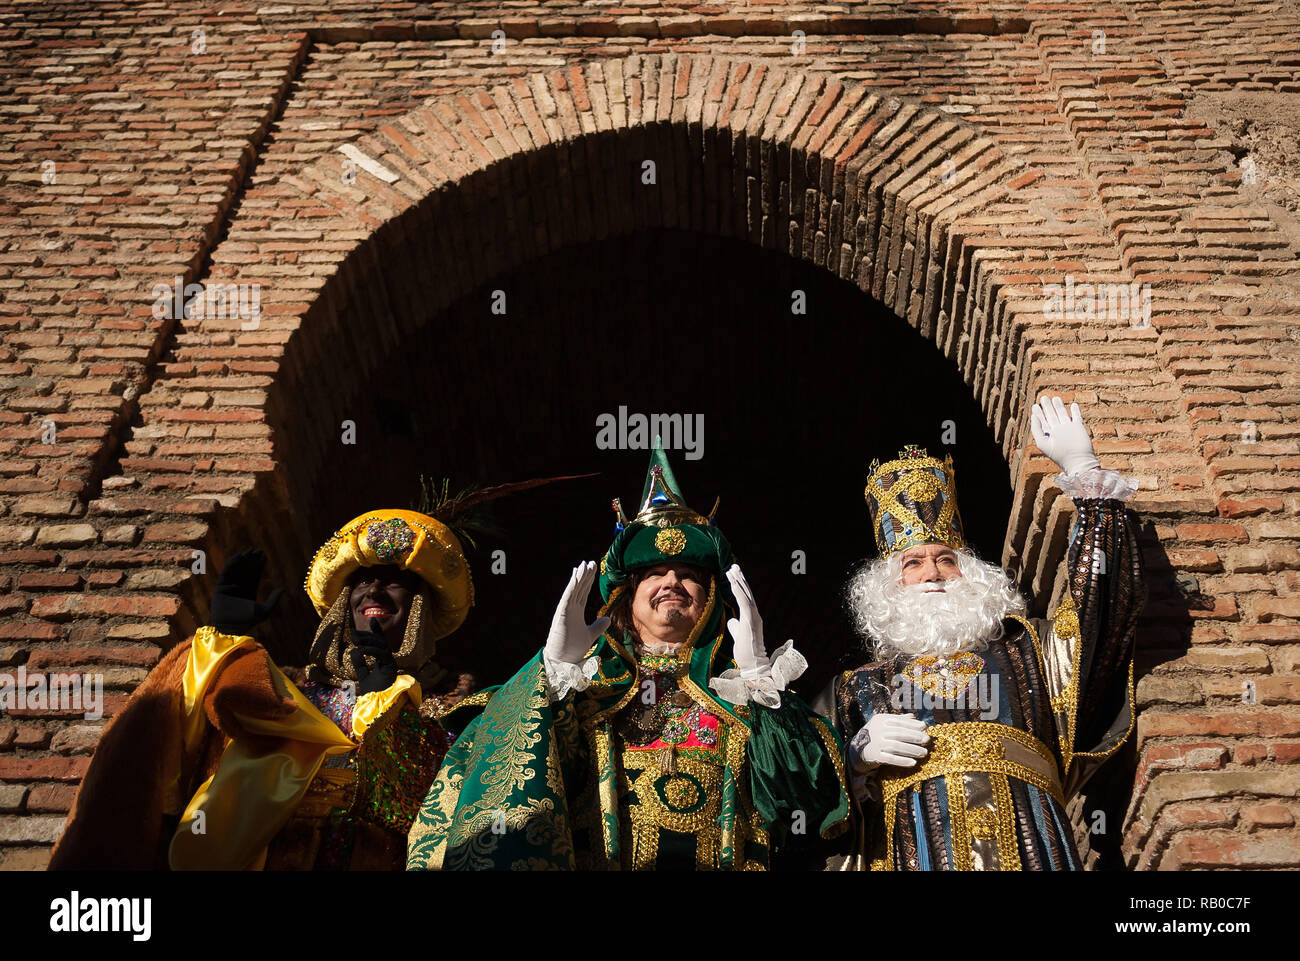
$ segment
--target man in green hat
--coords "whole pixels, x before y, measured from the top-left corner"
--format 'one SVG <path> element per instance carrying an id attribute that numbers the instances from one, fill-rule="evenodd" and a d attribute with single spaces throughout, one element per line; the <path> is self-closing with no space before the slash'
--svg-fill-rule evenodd
<path id="1" fill-rule="evenodd" d="M 687 508 L 661 446 L 655 445 L 639 512 L 630 522 L 615 499 L 616 537 L 602 560 L 575 567 L 554 617 L 545 648 L 495 693 L 450 751 L 409 833 L 408 869 L 481 869 L 767 869 L 772 846 L 796 835 L 832 837 L 846 829 L 849 809 L 839 742 L 833 729 L 786 687 L 807 667 L 790 641 L 768 657 L 756 604 L 725 537 L 709 517 Z M 598 572 L 603 605 L 595 622 L 585 623 L 584 606 Z M 734 668 L 719 661 L 729 627 Z"/>

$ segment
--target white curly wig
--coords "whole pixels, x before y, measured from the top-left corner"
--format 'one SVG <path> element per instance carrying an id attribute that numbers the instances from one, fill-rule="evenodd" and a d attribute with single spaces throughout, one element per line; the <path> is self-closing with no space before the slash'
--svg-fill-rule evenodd
<path id="1" fill-rule="evenodd" d="M 903 551 L 866 563 L 855 570 L 846 588 L 846 603 L 858 632 L 872 643 L 876 659 L 883 660 L 901 656 L 946 655 L 969 650 L 980 650 L 1003 636 L 1002 618 L 1026 612 L 1026 604 L 1007 574 L 999 567 L 981 560 L 968 550 L 955 550 L 961 576 L 939 584 L 927 583 L 904 586 L 901 582 Z"/>

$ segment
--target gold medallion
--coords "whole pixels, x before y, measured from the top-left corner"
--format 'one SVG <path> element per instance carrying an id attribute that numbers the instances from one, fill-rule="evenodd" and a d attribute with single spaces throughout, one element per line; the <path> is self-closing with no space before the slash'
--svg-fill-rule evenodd
<path id="1" fill-rule="evenodd" d="M 910 478 L 907 487 L 907 492 L 914 501 L 925 503 L 934 499 L 943 489 L 938 479 L 931 473 L 927 471 L 919 471 Z"/>
<path id="2" fill-rule="evenodd" d="M 654 542 L 656 549 L 665 555 L 673 556 L 682 552 L 686 546 L 687 541 L 685 533 L 677 528 L 665 528 L 657 534 Z"/>

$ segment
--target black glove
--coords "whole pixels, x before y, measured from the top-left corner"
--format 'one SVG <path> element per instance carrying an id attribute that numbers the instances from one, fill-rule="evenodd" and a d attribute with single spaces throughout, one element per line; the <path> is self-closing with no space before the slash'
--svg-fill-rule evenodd
<path id="1" fill-rule="evenodd" d="M 266 555 L 260 549 L 250 548 L 238 552 L 227 560 L 220 574 L 212 597 L 210 624 L 222 633 L 239 636 L 247 635 L 252 627 L 266 619 L 277 605 L 283 592 L 279 587 L 271 591 L 264 603 L 256 600 L 258 587 L 266 562 Z"/>
<path id="2" fill-rule="evenodd" d="M 398 668 L 384 638 L 377 619 L 371 618 L 368 631 L 354 631 L 354 645 L 349 655 L 357 680 L 357 696 L 388 689 L 397 680 Z M 366 656 L 374 658 L 374 668 L 367 667 Z"/>

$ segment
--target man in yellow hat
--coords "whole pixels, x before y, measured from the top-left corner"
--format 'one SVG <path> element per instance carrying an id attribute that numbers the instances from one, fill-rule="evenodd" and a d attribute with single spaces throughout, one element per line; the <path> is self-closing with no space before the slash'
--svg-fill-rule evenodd
<path id="1" fill-rule="evenodd" d="M 391 869 L 403 866 L 407 831 L 452 739 L 438 718 L 466 694 L 465 677 L 451 678 L 434 660 L 437 641 L 459 628 L 473 602 L 473 586 L 459 540 L 448 527 L 430 515 L 404 510 L 379 510 L 357 517 L 330 537 L 313 558 L 305 587 L 321 618 L 305 671 L 279 667 L 249 632 L 276 605 L 278 590 L 261 603 L 255 599 L 265 559 L 259 550 L 240 552 L 224 566 L 213 600 L 211 622 L 163 657 L 104 733 L 52 858 L 50 868 L 273 869 Z"/>

